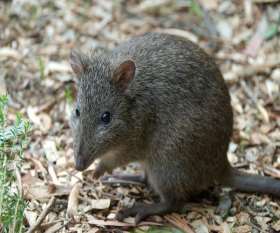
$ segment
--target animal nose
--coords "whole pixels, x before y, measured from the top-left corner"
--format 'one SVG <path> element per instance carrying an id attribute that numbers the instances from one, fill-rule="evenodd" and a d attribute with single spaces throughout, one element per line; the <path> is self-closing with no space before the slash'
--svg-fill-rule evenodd
<path id="1" fill-rule="evenodd" d="M 77 150 L 75 154 L 74 152 L 75 164 L 75 166 L 76 170 L 81 171 L 85 170 L 87 166 L 87 162 L 85 158 L 86 158 L 84 154 L 83 152 L 82 154 L 81 147 L 78 151 Z"/>
<path id="2" fill-rule="evenodd" d="M 76 158 L 75 161 L 75 169 L 79 171 L 82 171 L 86 169 L 87 165 L 86 161 L 84 159 L 80 158 Z"/>

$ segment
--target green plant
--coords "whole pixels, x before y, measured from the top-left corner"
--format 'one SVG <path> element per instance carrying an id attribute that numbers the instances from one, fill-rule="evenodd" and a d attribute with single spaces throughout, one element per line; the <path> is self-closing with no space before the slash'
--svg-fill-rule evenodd
<path id="1" fill-rule="evenodd" d="M 29 123 L 21 118 L 18 114 L 15 121 L 13 124 L 8 124 L 6 117 L 7 96 L 0 96 L 0 232 L 7 233 L 18 233 L 23 232 L 24 228 L 23 223 L 24 215 L 24 211 L 26 204 L 21 195 L 20 190 L 18 190 L 15 171 L 20 170 L 24 148 L 27 140 L 27 134 L 29 130 Z"/>
<path id="2" fill-rule="evenodd" d="M 204 16 L 203 15 L 203 12 L 199 4 L 196 0 L 190 0 L 190 11 L 196 15 L 200 17 Z"/>
<path id="3" fill-rule="evenodd" d="M 72 90 L 68 85 L 65 89 L 64 93 L 65 95 L 66 101 L 70 104 L 72 104 L 74 100 L 74 95 Z"/>
<path id="4" fill-rule="evenodd" d="M 38 65 L 40 74 L 40 78 L 43 79 L 45 78 L 45 64 L 42 58 L 40 56 L 38 59 Z"/>

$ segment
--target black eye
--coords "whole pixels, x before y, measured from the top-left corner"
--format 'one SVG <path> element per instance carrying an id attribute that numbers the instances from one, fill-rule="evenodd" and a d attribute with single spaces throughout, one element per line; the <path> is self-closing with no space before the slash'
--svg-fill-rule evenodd
<path id="1" fill-rule="evenodd" d="M 107 112 L 107 111 L 103 113 L 101 117 L 101 120 L 106 124 L 108 124 L 111 120 L 111 116 L 110 112 Z"/>
<path id="2" fill-rule="evenodd" d="M 79 109 L 76 109 L 75 111 L 76 117 L 79 117 L 80 115 L 80 113 Z"/>

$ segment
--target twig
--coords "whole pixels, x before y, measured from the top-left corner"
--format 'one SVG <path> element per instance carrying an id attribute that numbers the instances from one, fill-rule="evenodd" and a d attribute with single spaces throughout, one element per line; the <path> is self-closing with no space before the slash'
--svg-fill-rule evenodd
<path id="1" fill-rule="evenodd" d="M 101 180 L 101 183 L 107 185 L 114 185 L 118 184 L 123 185 L 135 185 L 144 186 L 146 185 L 140 182 L 135 181 L 131 181 L 122 179 L 114 179 L 112 180 Z"/>
<path id="2" fill-rule="evenodd" d="M 54 204 L 55 202 L 55 198 L 53 195 L 49 201 L 47 205 L 43 211 L 41 213 L 36 222 L 33 226 L 31 226 L 27 232 L 28 233 L 32 233 L 36 231 L 36 230 L 41 224 L 47 215 L 50 211 L 50 210 Z"/>

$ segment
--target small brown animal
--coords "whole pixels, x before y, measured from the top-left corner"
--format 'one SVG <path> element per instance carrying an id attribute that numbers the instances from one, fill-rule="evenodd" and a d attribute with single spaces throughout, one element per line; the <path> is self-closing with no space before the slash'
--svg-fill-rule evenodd
<path id="1" fill-rule="evenodd" d="M 74 155 L 77 170 L 85 170 L 97 157 L 101 160 L 94 176 L 100 177 L 105 171 L 110 172 L 116 167 L 135 161 L 141 162 L 145 170 L 148 182 L 160 198 L 160 202 L 152 204 L 139 204 L 127 209 L 121 210 L 116 217 L 120 220 L 129 216 L 136 216 L 136 223 L 151 215 L 162 214 L 179 210 L 190 197 L 203 191 L 217 183 L 247 192 L 265 193 L 280 197 L 280 182 L 268 177 L 246 174 L 231 167 L 227 159 L 227 152 L 233 128 L 233 116 L 228 89 L 217 66 L 212 59 L 196 45 L 186 39 L 166 34 L 154 33 L 148 33 L 130 40 L 109 51 L 88 55 L 72 52 L 70 62 L 73 70 L 79 79 L 77 101 L 72 117 L 71 124 L 74 136 Z"/>

